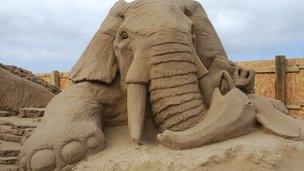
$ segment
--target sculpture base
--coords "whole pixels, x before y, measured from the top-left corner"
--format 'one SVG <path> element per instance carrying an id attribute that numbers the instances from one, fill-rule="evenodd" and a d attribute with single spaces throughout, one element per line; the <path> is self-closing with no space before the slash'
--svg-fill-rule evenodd
<path id="1" fill-rule="evenodd" d="M 304 143 L 300 141 L 295 141 L 289 140 L 269 134 L 265 133 L 262 129 L 258 129 L 254 132 L 250 134 L 222 142 L 194 149 L 178 151 L 171 150 L 164 146 L 158 144 L 156 140 L 150 140 L 139 146 L 132 145 L 126 125 L 121 127 L 107 128 L 105 132 L 107 143 L 106 149 L 98 154 L 87 159 L 76 166 L 76 170 L 100 171 L 101 170 L 154 170 L 158 171 L 181 170 L 268 170 L 302 170 L 304 167 Z"/>

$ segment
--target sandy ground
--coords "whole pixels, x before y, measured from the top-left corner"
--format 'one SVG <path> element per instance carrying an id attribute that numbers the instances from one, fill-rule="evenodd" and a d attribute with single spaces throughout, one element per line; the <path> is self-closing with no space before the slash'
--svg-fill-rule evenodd
<path id="1" fill-rule="evenodd" d="M 132 145 L 129 136 L 126 125 L 121 127 L 109 128 L 105 130 L 105 134 L 107 141 L 107 145 L 105 150 L 95 155 L 88 158 L 73 169 L 81 171 L 85 170 L 92 171 L 117 171 L 121 170 L 138 171 L 146 170 L 151 171 L 200 170 L 231 170 L 235 171 L 240 170 L 280 170 L 297 171 L 304 170 L 304 142 L 289 140 L 265 133 L 261 128 L 252 133 L 241 137 L 202 147 L 188 150 L 176 151 L 171 150 L 164 146 L 158 144 L 154 141 L 138 146 Z"/>

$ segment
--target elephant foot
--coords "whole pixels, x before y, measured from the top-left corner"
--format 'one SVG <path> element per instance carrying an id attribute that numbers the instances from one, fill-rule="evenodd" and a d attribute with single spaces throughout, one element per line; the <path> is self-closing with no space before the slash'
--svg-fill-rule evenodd
<path id="1" fill-rule="evenodd" d="M 56 119 L 51 120 L 47 120 L 40 125 L 33 133 L 31 137 L 27 140 L 23 146 L 20 163 L 22 169 L 27 170 L 39 171 L 60 170 L 71 170 L 73 166 L 80 161 L 84 159 L 89 155 L 97 152 L 103 149 L 105 144 L 105 139 L 99 123 L 96 118 L 86 119 L 87 120 L 72 121 L 66 122 L 61 119 Z"/>
<path id="2" fill-rule="evenodd" d="M 253 96 L 252 99 L 254 102 L 256 106 L 257 112 L 257 118 L 258 122 L 262 124 L 268 131 L 276 134 L 283 137 L 290 138 L 297 140 L 304 140 L 304 120 L 294 118 L 294 117 L 288 115 L 287 116 L 288 112 L 284 104 L 277 100 L 274 100 L 256 96 Z"/>
<path id="3" fill-rule="evenodd" d="M 221 141 L 245 134 L 250 132 L 254 130 L 256 121 L 255 116 L 255 109 L 250 100 L 242 91 L 237 88 L 234 88 L 225 95 L 223 96 L 217 87 L 214 91 L 211 102 L 211 106 L 200 122 L 195 126 L 187 130 L 178 132 L 171 131 L 167 130 L 157 136 L 160 143 L 174 149 L 184 149 L 197 147 L 205 145 L 214 142 Z"/>

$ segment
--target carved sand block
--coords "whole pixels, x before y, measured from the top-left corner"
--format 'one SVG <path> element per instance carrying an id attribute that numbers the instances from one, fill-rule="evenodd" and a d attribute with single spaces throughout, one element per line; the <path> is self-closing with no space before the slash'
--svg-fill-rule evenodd
<path id="1" fill-rule="evenodd" d="M 70 170 L 81 161 L 105 148 L 105 138 L 103 132 L 104 127 L 111 126 L 128 125 L 131 141 L 136 144 L 141 144 L 144 131 L 145 118 L 149 118 L 158 132 L 159 143 L 174 149 L 184 149 L 197 147 L 233 138 L 253 131 L 258 120 L 264 127 L 275 134 L 296 139 L 303 139 L 304 121 L 292 118 L 286 114 L 286 109 L 284 105 L 271 100 L 264 102 L 257 97 L 253 97 L 255 72 L 238 67 L 229 60 L 221 42 L 204 9 L 198 2 L 189 0 L 138 0 L 130 3 L 120 0 L 113 7 L 110 12 L 70 73 L 70 79 L 74 82 L 71 86 L 53 98 L 47 106 L 43 119 L 32 135 L 22 146 L 20 166 L 25 170 Z"/>
<path id="2" fill-rule="evenodd" d="M 55 95 L 50 91 L 46 88 L 38 84 L 32 82 L 26 79 L 24 79 L 13 74 L 0 67 L 0 108 L 5 110 L 18 112 L 20 108 L 25 107 L 45 107 L 48 103 Z"/>
<path id="3" fill-rule="evenodd" d="M 53 85 L 36 76 L 30 71 L 11 65 L 5 65 L 0 63 L 0 68 L 1 68 L 9 72 L 14 75 L 40 85 L 44 87 L 54 94 L 57 94 L 61 92 L 60 88 Z"/>
<path id="4" fill-rule="evenodd" d="M 1 117 L 0 120 L 0 168 L 5 171 L 6 170 L 10 171 L 8 170 L 14 171 L 12 170 L 17 170 L 19 164 L 18 163 L 20 156 L 19 157 L 21 147 L 23 143 L 30 135 L 33 130 L 36 126 L 37 124 L 38 123 L 33 120 L 35 119 L 27 118 L 20 118 L 16 116 L 9 116 L 11 117 L 5 116 L 7 117 Z"/>

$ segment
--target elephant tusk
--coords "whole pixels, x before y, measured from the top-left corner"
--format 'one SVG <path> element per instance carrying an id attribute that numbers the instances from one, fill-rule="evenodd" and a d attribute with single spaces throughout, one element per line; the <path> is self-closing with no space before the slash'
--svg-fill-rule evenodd
<path id="1" fill-rule="evenodd" d="M 128 84 L 127 97 L 127 104 L 128 122 L 128 126 L 130 134 L 132 141 L 136 144 L 140 144 L 141 134 L 142 136 L 144 122 L 146 109 L 146 101 L 147 87 L 144 85 L 139 84 L 135 84 L 131 83 L 133 84 Z"/>

